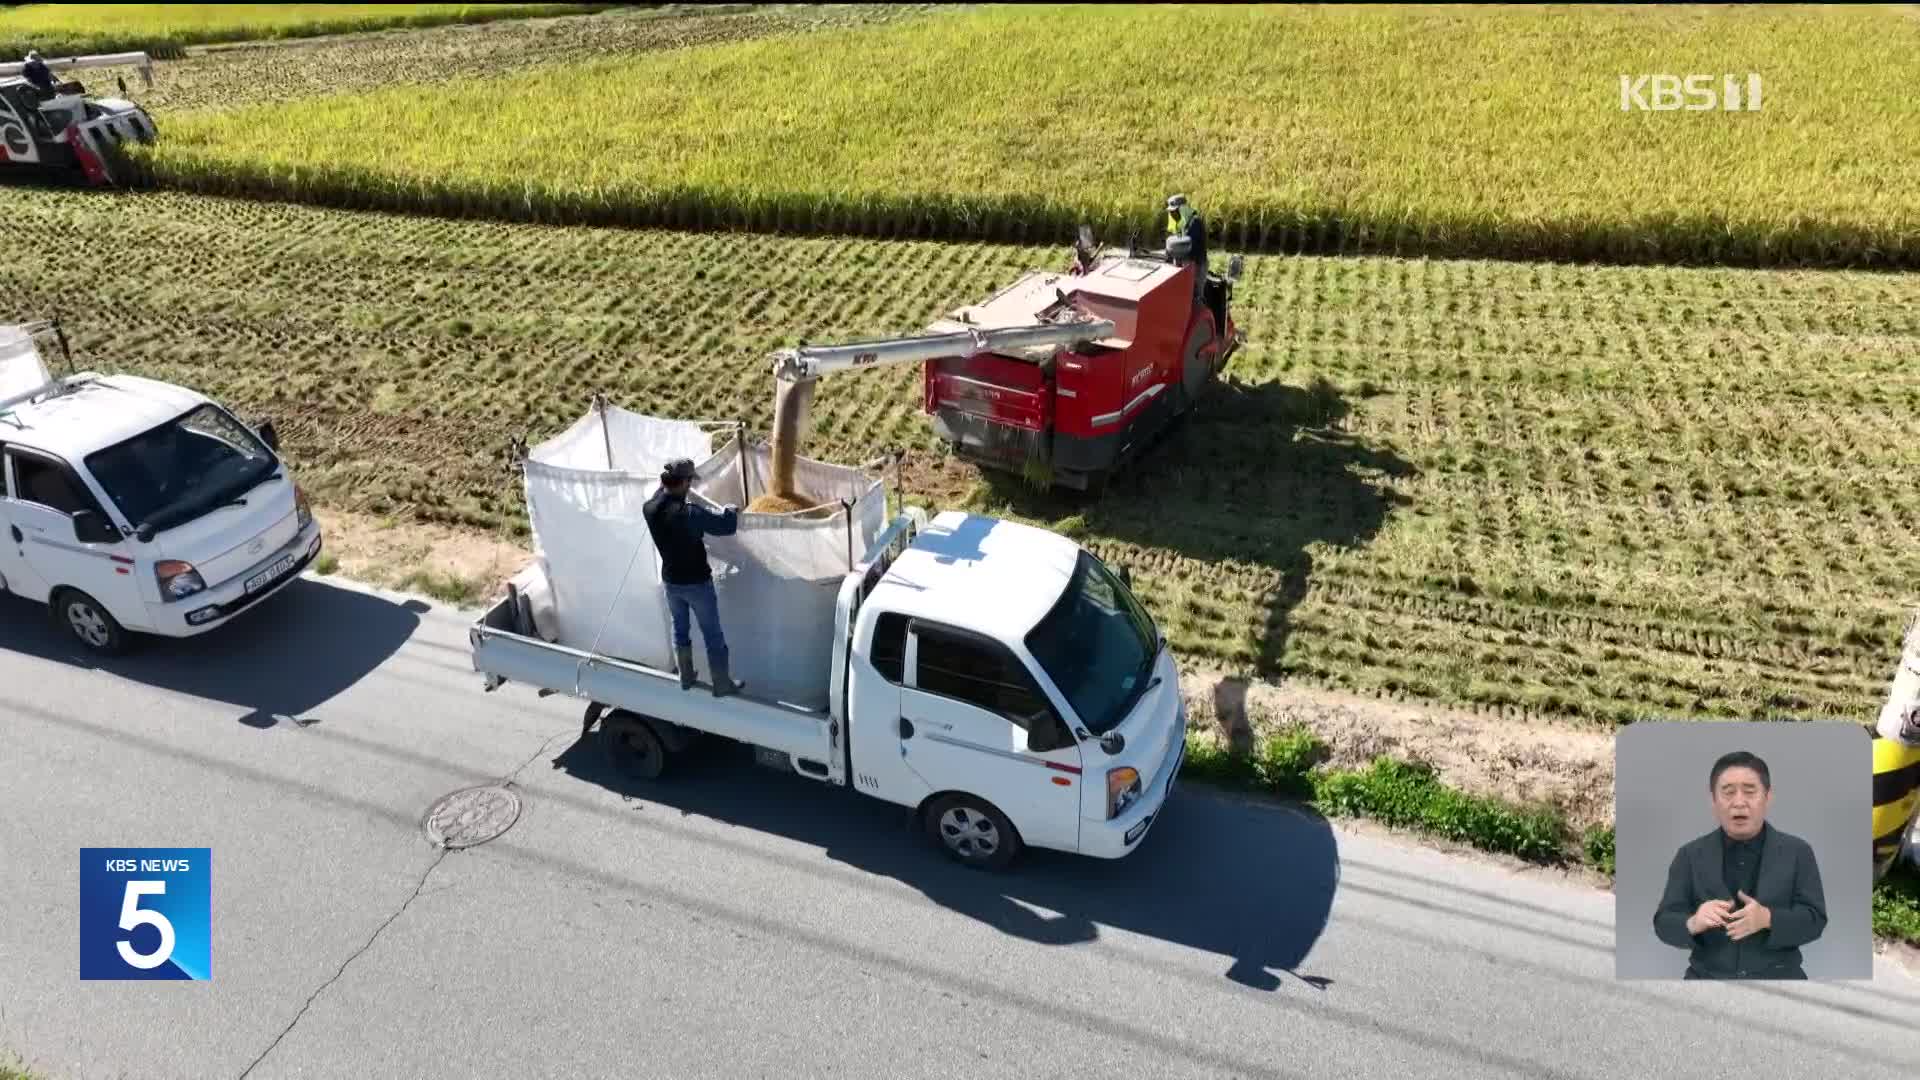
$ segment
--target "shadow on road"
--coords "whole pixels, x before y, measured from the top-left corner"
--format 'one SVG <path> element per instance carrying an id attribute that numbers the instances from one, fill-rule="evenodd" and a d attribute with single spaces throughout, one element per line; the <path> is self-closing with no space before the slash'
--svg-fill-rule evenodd
<path id="1" fill-rule="evenodd" d="M 246 708 L 239 723 L 264 730 L 284 721 L 305 724 L 317 721 L 310 713 L 375 670 L 403 646 L 417 627 L 426 605 L 414 600 L 399 604 L 368 593 L 302 578 L 228 624 L 194 638 L 176 639 L 136 635 L 124 656 L 103 659 L 89 654 L 53 621 L 46 606 L 0 595 L 0 649 L 104 672 L 167 690 Z"/>
<path id="2" fill-rule="evenodd" d="M 1005 933 L 1040 944 L 1065 945 L 1094 941 L 1103 926 L 1226 957 L 1225 978 L 1256 989 L 1278 990 L 1283 972 L 1321 990 L 1331 982 L 1299 971 L 1327 924 L 1340 870 L 1335 838 L 1326 820 L 1304 808 L 1258 805 L 1178 790 L 1137 852 L 1118 862 L 1029 849 L 1003 874 L 984 873 L 957 865 L 920 833 L 911 830 L 908 811 L 864 796 L 754 765 L 750 749 L 713 739 L 675 757 L 659 781 L 631 780 L 607 758 L 603 735 L 597 730 L 554 758 L 552 767 L 619 794 L 823 849 L 828 857 L 858 869 L 904 882 L 937 903 Z"/>

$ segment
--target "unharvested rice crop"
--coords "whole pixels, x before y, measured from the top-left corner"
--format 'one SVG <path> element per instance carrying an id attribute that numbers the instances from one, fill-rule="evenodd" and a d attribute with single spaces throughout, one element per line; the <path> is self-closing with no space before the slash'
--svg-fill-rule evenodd
<path id="1" fill-rule="evenodd" d="M 420 27 L 602 10 L 615 4 L 26 4 L 0 9 L 0 59 L 17 60 L 31 47 L 48 57 L 143 50 L 158 59 L 181 56 L 189 45 L 309 36 L 400 27 Z"/>
<path id="2" fill-rule="evenodd" d="M 1274 256 L 1252 259 L 1236 303 L 1250 340 L 1195 420 L 1096 503 L 1031 495 L 1018 478 L 982 478 L 933 452 L 911 366 L 828 377 L 813 401 L 809 456 L 859 463 L 904 446 L 909 493 L 1045 520 L 1129 565 L 1181 656 L 1199 665 L 1513 712 L 1620 721 L 1655 715 L 1867 718 L 1881 703 L 1920 569 L 1903 479 L 1920 473 L 1910 419 L 1920 407 L 1920 275 L 1584 267 Z M 369 215 L 169 194 L 132 196 L 0 190 L 16 246 L 48 258 L 0 262 L 0 311 L 13 320 L 65 307 L 81 364 L 120 367 L 201 387 L 255 416 L 274 416 L 308 488 L 331 506 L 507 531 L 525 520 L 505 454 L 509 436 L 548 437 L 579 417 L 596 390 L 640 412 L 705 419 L 741 418 L 764 435 L 774 407 L 768 354 L 779 347 L 910 331 L 1033 265 L 1061 265 L 1064 248 L 606 231 Z"/>
<path id="3" fill-rule="evenodd" d="M 1638 7 L 1634 8 L 1290 6 L 1142 7 L 997 7 L 947 12 L 890 26 L 759 40 L 456 82 L 429 96 L 404 88 L 164 121 L 166 138 L 147 155 L 154 181 L 207 192 L 519 220 L 1059 242 L 1082 217 L 1116 242 L 1137 226 L 1152 243 L 1159 199 L 1180 189 L 1210 212 L 1220 246 L 1267 251 L 1430 253 L 1609 260 L 1906 265 L 1920 264 L 1920 156 L 1910 152 L 1920 109 L 1907 77 L 1920 46 L 1920 20 L 1884 7 Z M 1621 74 L 1761 74 L 1761 111 L 1622 111 Z M 598 107 L 564 109 L 588 88 Z"/>

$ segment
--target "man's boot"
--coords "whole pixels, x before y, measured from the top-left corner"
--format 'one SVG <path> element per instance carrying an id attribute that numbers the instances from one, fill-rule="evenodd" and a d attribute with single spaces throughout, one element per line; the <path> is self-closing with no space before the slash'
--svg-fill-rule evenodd
<path id="1" fill-rule="evenodd" d="M 734 682 L 730 677 L 727 656 L 709 656 L 710 666 L 712 670 L 712 694 L 717 698 L 739 693 L 744 688 L 744 682 Z"/>
<path id="2" fill-rule="evenodd" d="M 691 647 L 676 647 L 676 660 L 680 686 L 684 691 L 693 687 L 695 683 L 695 677 L 693 661 L 693 653 Z"/>

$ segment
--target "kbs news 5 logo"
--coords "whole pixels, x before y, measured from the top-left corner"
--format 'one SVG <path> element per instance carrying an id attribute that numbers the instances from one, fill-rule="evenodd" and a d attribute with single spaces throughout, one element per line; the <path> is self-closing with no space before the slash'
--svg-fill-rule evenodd
<path id="1" fill-rule="evenodd" d="M 210 980 L 210 848 L 82 848 L 80 852 L 80 976 L 82 980 Z"/>

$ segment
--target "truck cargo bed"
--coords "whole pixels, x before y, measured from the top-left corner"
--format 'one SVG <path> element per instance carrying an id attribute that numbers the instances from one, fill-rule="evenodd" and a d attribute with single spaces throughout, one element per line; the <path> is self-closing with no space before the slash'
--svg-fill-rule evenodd
<path id="1" fill-rule="evenodd" d="M 526 624 L 512 597 L 501 599 L 469 629 L 474 668 L 485 677 L 488 691 L 510 681 L 578 698 L 789 755 L 800 775 L 839 782 L 840 770 L 833 768 L 833 727 L 829 713 L 754 697 L 751 692 L 716 699 L 705 685 L 682 691 L 675 673 L 558 644 L 518 632 Z"/>

